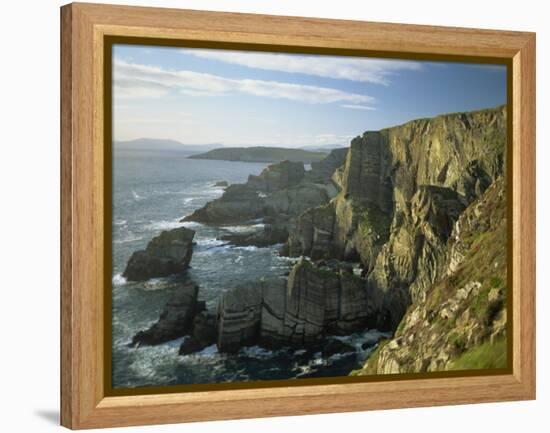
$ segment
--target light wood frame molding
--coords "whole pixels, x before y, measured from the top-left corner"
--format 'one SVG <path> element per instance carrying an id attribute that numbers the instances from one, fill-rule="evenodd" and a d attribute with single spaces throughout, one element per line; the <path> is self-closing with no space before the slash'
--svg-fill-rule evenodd
<path id="1" fill-rule="evenodd" d="M 304 18 L 74 3 L 61 8 L 61 400 L 61 424 L 74 429 L 351 411 L 531 399 L 535 397 L 535 34 L 531 33 Z M 104 384 L 104 279 L 105 263 L 103 249 L 105 204 L 104 189 L 103 59 L 104 36 L 125 36 L 285 47 L 300 50 L 351 50 L 396 57 L 459 56 L 473 60 L 488 57 L 510 62 L 512 73 L 512 183 L 511 223 L 513 255 L 508 259 L 513 268 L 512 309 L 513 350 L 512 373 L 486 376 L 431 378 L 353 383 L 124 396 L 106 396 Z"/>

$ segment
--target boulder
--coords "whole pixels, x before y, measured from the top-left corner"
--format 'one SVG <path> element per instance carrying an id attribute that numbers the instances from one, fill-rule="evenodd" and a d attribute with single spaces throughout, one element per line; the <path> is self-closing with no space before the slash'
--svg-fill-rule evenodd
<path id="1" fill-rule="evenodd" d="M 229 186 L 229 183 L 227 181 L 223 180 L 222 181 L 218 181 L 212 186 L 217 187 L 222 187 L 224 188 Z"/>
<path id="2" fill-rule="evenodd" d="M 253 188 L 246 184 L 235 184 L 227 187 L 221 197 L 208 203 L 203 207 L 195 211 L 190 215 L 185 217 L 180 221 L 192 221 L 210 224 L 223 224 L 242 223 L 262 217 L 264 213 L 264 201 Z"/>
<path id="3" fill-rule="evenodd" d="M 152 278 L 161 277 L 184 272 L 189 266 L 193 250 L 192 245 L 195 232 L 185 227 L 181 227 L 167 231 L 164 231 L 158 236 L 152 239 L 144 250 L 134 252 L 129 260 L 123 275 L 128 281 L 142 281 Z"/>
<path id="4" fill-rule="evenodd" d="M 133 337 L 131 346 L 155 345 L 181 337 L 187 334 L 191 331 L 194 318 L 200 305 L 197 301 L 198 291 L 199 287 L 194 282 L 189 280 L 177 289 L 164 308 L 157 322 L 148 329 L 139 332 Z"/>

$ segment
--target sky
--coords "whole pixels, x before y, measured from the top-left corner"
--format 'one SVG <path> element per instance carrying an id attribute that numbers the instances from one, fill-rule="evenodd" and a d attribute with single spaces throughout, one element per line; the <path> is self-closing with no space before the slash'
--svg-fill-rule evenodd
<path id="1" fill-rule="evenodd" d="M 442 62 L 434 62 L 353 57 L 291 54 L 126 45 L 114 45 L 113 50 L 113 137 L 118 141 L 142 138 L 171 139 L 186 144 L 217 144 L 227 146 L 271 146 L 294 147 L 332 145 L 348 145 L 352 138 L 369 130 L 376 130 L 401 124 L 414 119 L 446 113 L 492 107 L 506 102 L 506 66 Z"/>

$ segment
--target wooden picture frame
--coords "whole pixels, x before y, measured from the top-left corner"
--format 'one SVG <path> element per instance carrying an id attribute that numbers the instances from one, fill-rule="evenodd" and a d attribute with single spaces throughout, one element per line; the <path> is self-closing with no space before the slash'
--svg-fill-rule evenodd
<path id="1" fill-rule="evenodd" d="M 535 399 L 535 35 L 531 33 L 304 18 L 74 3 L 61 8 L 61 375 L 61 424 L 73 429 L 338 412 L 425 406 Z M 105 56 L 107 38 L 149 38 L 159 44 L 184 41 L 186 46 L 238 47 L 268 51 L 342 53 L 399 58 L 442 59 L 446 58 L 477 62 L 497 61 L 509 65 L 511 153 L 511 256 L 508 260 L 512 269 L 511 370 L 491 375 L 402 377 L 397 380 L 381 377 L 369 381 L 235 389 L 208 390 L 140 395 L 111 395 L 105 380 L 105 304 L 106 264 L 109 258 L 103 250 L 111 213 L 104 200 L 106 190 L 105 173 L 111 169 L 110 160 L 106 159 L 104 117 L 111 114 L 103 93 L 104 70 L 112 61 Z"/>

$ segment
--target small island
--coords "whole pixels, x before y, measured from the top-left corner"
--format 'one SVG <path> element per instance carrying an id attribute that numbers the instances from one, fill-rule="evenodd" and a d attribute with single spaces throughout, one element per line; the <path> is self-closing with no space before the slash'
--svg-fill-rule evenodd
<path id="1" fill-rule="evenodd" d="M 270 163 L 286 161 L 297 162 L 301 162 L 308 164 L 321 161 L 327 156 L 327 152 L 315 151 L 311 151 L 293 148 L 273 147 L 228 147 L 214 149 L 203 153 L 191 155 L 187 158 L 195 159 L 235 161 L 261 163 Z"/>

